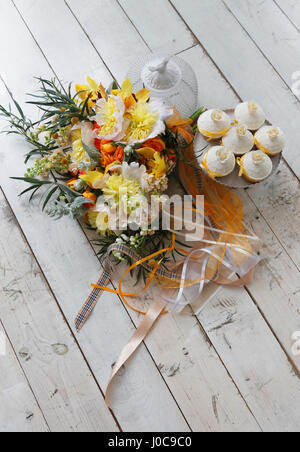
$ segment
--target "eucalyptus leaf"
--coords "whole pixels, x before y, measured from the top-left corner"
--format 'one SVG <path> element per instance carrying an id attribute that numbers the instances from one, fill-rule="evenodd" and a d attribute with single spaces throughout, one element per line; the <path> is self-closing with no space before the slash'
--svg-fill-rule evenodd
<path id="1" fill-rule="evenodd" d="M 86 153 L 87 153 L 91 160 L 95 162 L 96 163 L 98 163 L 100 159 L 100 153 L 98 149 L 94 146 L 89 146 L 82 142 L 83 147 Z"/>

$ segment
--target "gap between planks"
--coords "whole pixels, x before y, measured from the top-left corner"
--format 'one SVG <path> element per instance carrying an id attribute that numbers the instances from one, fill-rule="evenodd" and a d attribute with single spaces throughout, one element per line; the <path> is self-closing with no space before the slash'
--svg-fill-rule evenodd
<path id="1" fill-rule="evenodd" d="M 38 260 L 29 242 L 26 237 L 14 212 L 1 186 L 0 187 L 0 193 L 5 200 L 18 227 L 20 233 L 24 241 L 29 249 L 32 256 L 46 284 L 48 289 L 52 296 L 66 325 L 67 325 L 68 331 L 74 342 L 77 346 L 80 353 L 86 365 L 102 396 L 103 400 L 106 398 L 99 383 L 96 378 L 90 365 L 80 345 L 76 336 L 73 332 L 67 319 L 55 295 L 43 270 L 40 265 Z M 34 395 L 34 392 L 28 379 L 23 369 L 22 364 L 19 359 L 17 355 L 16 351 L 3 325 L 5 331 L 15 355 L 18 362 L 21 367 L 30 388 Z M 122 429 L 113 411 L 114 410 L 110 410 L 116 424 L 120 431 L 122 432 Z M 10 90 L 9 93 L 11 95 Z"/>

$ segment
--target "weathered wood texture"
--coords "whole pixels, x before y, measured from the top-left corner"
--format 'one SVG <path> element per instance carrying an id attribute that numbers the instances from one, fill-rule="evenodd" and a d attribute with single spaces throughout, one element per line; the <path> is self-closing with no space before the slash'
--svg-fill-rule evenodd
<path id="1" fill-rule="evenodd" d="M 213 290 L 211 303 L 195 317 L 190 307 L 181 315 L 168 315 L 162 319 L 112 388 L 114 415 L 124 431 L 300 431 L 300 360 L 291 354 L 291 334 L 300 328 L 299 263 L 299 182 L 284 161 L 277 175 L 265 183 L 239 194 L 245 202 L 245 220 L 268 244 L 270 257 L 261 264 L 253 284 L 249 288 Z M 286 130 L 289 140 L 285 156 L 290 167 L 299 175 L 299 102 L 291 87 L 291 74 L 298 70 L 299 38 L 298 2 L 291 0 L 237 2 L 230 0 L 155 0 L 150 3 L 146 0 L 52 0 L 45 15 L 43 0 L 0 0 L 0 73 L 10 91 L 24 105 L 25 94 L 36 87 L 33 75 L 56 76 L 61 80 L 83 82 L 87 74 L 106 84 L 114 77 L 119 81 L 125 76 L 130 62 L 142 54 L 153 52 L 178 53 L 193 65 L 199 81 L 200 103 L 210 107 L 230 108 L 243 99 L 256 99 L 264 106 L 269 118 Z M 0 429 L 78 431 L 117 430 L 116 422 L 105 406 L 102 395 L 113 363 L 140 319 L 137 314 L 125 310 L 117 296 L 105 294 L 85 329 L 78 335 L 74 332 L 73 317 L 89 291 L 89 283 L 97 280 L 100 266 L 81 226 L 67 220 L 52 222 L 40 212 L 37 203 L 28 207 L 26 200 L 17 200 L 16 193 L 22 185 L 9 180 L 9 174 L 22 175 L 24 144 L 19 140 L 0 137 L 0 183 L 28 243 L 24 239 L 13 219 L 5 198 L 1 198 L 1 230 L 10 232 L 8 240 L 0 238 L 2 268 L 13 268 L 0 285 L 14 292 L 6 292 L 0 317 L 19 361 L 10 351 L 8 365 L 18 376 L 10 398 L 3 397 L 1 390 L 7 384 L 0 378 L 0 395 L 5 401 L 9 415 L 0 419 Z M 53 344 L 68 344 L 68 354 L 61 356 L 53 353 Z M 151 290 L 144 299 L 135 301 L 146 307 L 155 296 L 155 290 Z M 0 103 L 8 103 L 8 94 L 4 85 L 0 85 Z M 36 414 L 29 425 L 23 415 L 25 409 Z M 7 46 L 7 37 L 12 26 L 14 31 Z M 32 107 L 26 105 L 26 113 L 33 115 Z M 10 422 L 16 411 L 15 426 Z M 23 250 L 22 259 L 16 249 Z M 20 392 L 20 404 L 15 402 Z"/>

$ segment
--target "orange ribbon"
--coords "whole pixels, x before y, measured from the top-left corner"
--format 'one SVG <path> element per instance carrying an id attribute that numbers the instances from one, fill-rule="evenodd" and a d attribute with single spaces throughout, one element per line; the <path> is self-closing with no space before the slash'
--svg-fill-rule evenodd
<path id="1" fill-rule="evenodd" d="M 201 194 L 205 195 L 204 214 L 212 220 L 214 226 L 223 231 L 215 242 L 214 251 L 210 255 L 207 268 L 209 268 L 211 273 L 206 273 L 202 279 L 209 279 L 217 284 L 239 286 L 249 284 L 253 278 L 254 268 L 241 278 L 234 281 L 223 276 L 219 272 L 228 244 L 232 245 L 232 253 L 237 264 L 241 264 L 241 257 L 234 248 L 245 250 L 251 253 L 252 249 L 243 227 L 243 202 L 227 188 L 216 183 L 198 170 L 194 152 L 193 145 L 187 145 L 193 142 L 193 136 L 190 120 L 183 120 L 176 111 L 167 126 L 178 133 L 179 140 L 183 143 L 184 160 L 179 161 L 179 171 L 181 180 L 187 192 L 194 196 Z M 155 300 L 150 306 L 147 312 L 142 311 L 130 304 L 125 298 L 136 296 L 145 291 L 149 286 L 157 274 L 164 257 L 155 264 L 142 290 L 135 293 L 127 293 L 122 291 L 122 283 L 124 279 L 132 270 L 161 255 L 172 252 L 175 248 L 175 234 L 173 232 L 171 246 L 138 260 L 126 270 L 119 281 L 118 290 L 114 290 L 100 285 L 92 285 L 93 288 L 118 294 L 126 305 L 134 311 L 144 315 L 144 318 L 129 341 L 120 354 L 114 366 L 107 386 L 105 398 L 107 405 L 111 408 L 109 393 L 112 382 L 116 374 L 134 353 L 149 333 L 159 316 L 169 311 L 165 310 L 167 302 L 161 297 Z M 180 279 L 167 278 L 173 280 L 173 286 L 168 285 L 167 287 L 178 288 L 182 285 Z M 186 250 L 182 250 L 185 255 L 190 255 Z M 196 281 L 188 281 L 187 285 Z"/>

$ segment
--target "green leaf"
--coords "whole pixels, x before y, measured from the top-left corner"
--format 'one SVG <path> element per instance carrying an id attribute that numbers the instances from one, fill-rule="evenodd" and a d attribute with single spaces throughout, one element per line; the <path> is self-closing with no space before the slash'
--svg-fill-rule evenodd
<path id="1" fill-rule="evenodd" d="M 95 162 L 96 163 L 98 163 L 100 159 L 100 153 L 98 149 L 94 146 L 91 146 L 93 147 L 86 145 L 83 141 L 82 143 L 83 147 L 86 153 L 87 153 L 91 160 Z"/>
<path id="2" fill-rule="evenodd" d="M 117 84 L 116 80 L 113 80 L 111 84 L 109 86 L 106 91 L 106 94 L 109 95 L 111 94 L 112 90 L 119 89 L 118 82 Z"/>
<path id="3" fill-rule="evenodd" d="M 42 210 L 43 212 L 46 207 L 48 203 L 54 194 L 58 189 L 60 187 L 56 186 L 48 193 L 48 194 L 43 205 Z"/>
<path id="4" fill-rule="evenodd" d="M 21 180 L 26 182 L 31 183 L 38 185 L 48 185 L 54 183 L 51 181 L 43 181 L 38 179 L 27 177 L 11 177 L 11 179 L 16 180 Z"/>
<path id="5" fill-rule="evenodd" d="M 68 195 L 72 197 L 70 198 L 82 197 L 82 194 L 79 193 L 73 190 L 69 187 L 66 185 L 59 183 L 58 184 L 58 185 L 63 192 Z"/>
<path id="6" fill-rule="evenodd" d="M 25 116 L 18 102 L 14 99 L 13 100 L 13 101 L 19 113 L 23 120 L 25 120 Z"/>
<path id="7" fill-rule="evenodd" d="M 40 185 L 34 185 L 32 186 L 31 186 L 23 191 L 18 195 L 20 197 L 26 193 L 37 188 L 40 188 Z"/>
<path id="8" fill-rule="evenodd" d="M 40 186 L 38 186 L 32 193 L 29 199 L 29 202 L 31 202 L 35 194 L 40 188 Z"/>

